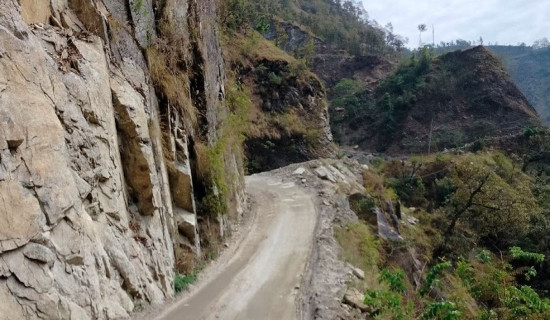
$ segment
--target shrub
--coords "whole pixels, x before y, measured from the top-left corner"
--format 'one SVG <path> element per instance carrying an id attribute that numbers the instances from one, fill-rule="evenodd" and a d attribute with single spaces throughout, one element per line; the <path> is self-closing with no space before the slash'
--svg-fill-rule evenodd
<path id="1" fill-rule="evenodd" d="M 543 262 L 545 257 L 544 254 L 529 252 L 524 251 L 520 248 L 518 247 L 511 247 L 510 249 L 510 253 L 513 259 L 518 260 L 529 260 L 535 262 Z"/>
<path id="2" fill-rule="evenodd" d="M 283 78 L 282 77 L 278 75 L 273 72 L 270 72 L 268 75 L 269 80 L 271 84 L 278 85 L 278 86 L 282 84 L 283 80 Z"/>
<path id="3" fill-rule="evenodd" d="M 484 149 L 484 142 L 482 140 L 478 139 L 471 145 L 470 150 L 470 151 L 475 152 L 473 153 L 478 152 Z"/>
<path id="4" fill-rule="evenodd" d="M 387 283 L 391 291 L 397 293 L 401 293 L 405 292 L 406 287 L 405 286 L 405 272 L 401 269 L 396 269 L 392 271 L 387 269 L 383 269 L 380 273 L 380 280 L 379 278 L 380 283 Z"/>
<path id="5" fill-rule="evenodd" d="M 485 250 L 481 250 L 476 256 L 476 258 L 482 262 L 482 263 L 486 264 L 491 262 L 491 256 L 489 251 Z"/>
<path id="6" fill-rule="evenodd" d="M 197 278 L 195 274 L 183 275 L 177 272 L 175 273 L 174 284 L 174 289 L 176 293 L 179 293 L 185 290 L 192 284 L 196 281 Z"/>
<path id="7" fill-rule="evenodd" d="M 461 312 L 456 309 L 456 305 L 452 302 L 446 301 L 440 301 L 438 302 L 430 302 L 427 306 L 425 310 L 422 314 L 422 319 L 452 320 L 460 319 Z"/>
<path id="8" fill-rule="evenodd" d="M 529 286 L 523 286 L 519 289 L 514 286 L 511 286 L 506 289 L 504 301 L 505 306 L 509 308 L 512 314 L 515 319 L 525 317 L 535 313 L 545 314 L 547 320 L 550 315 L 550 301 L 547 299 L 541 299 L 539 295 Z"/>
<path id="9" fill-rule="evenodd" d="M 429 293 L 432 289 L 438 285 L 438 276 L 445 270 L 450 268 L 452 263 L 448 262 L 443 262 L 433 266 L 428 273 L 425 281 L 421 287 L 419 293 L 423 296 Z"/>

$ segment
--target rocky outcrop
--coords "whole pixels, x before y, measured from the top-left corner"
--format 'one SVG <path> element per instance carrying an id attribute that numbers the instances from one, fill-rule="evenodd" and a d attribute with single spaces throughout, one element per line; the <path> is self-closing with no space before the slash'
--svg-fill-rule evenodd
<path id="1" fill-rule="evenodd" d="M 267 39 L 276 43 L 276 45 L 285 51 L 297 56 L 306 55 L 308 50 L 314 53 L 324 52 L 329 50 L 323 40 L 304 29 L 304 28 L 290 22 L 280 20 L 276 19 L 272 19 L 269 24 L 269 29 L 262 35 Z"/>
<path id="2" fill-rule="evenodd" d="M 194 177 L 191 142 L 204 139 L 211 144 L 217 143 L 219 123 L 228 115 L 223 107 L 224 85 L 223 63 L 217 36 L 213 30 L 215 7 L 212 1 L 168 1 L 163 8 L 153 8 L 152 1 L 90 0 L 15 1 L 8 0 L 0 2 L 0 202 L 0 319 L 125 319 L 139 304 L 160 303 L 173 296 L 174 268 L 179 260 L 196 260 L 201 258 L 201 244 L 200 223 L 195 203 Z M 184 14 L 186 23 L 181 32 L 188 32 L 187 22 L 199 28 L 194 34 L 194 43 L 184 49 L 193 53 L 196 68 L 190 81 L 197 96 L 190 107 L 204 110 L 203 128 L 198 130 L 186 126 L 183 113 L 165 100 L 159 87 L 154 85 L 142 50 L 164 35 L 157 33 L 155 14 L 162 9 L 163 13 Z M 237 217 L 244 198 L 239 155 L 229 153 L 225 168 L 233 177 L 226 201 L 231 203 L 225 222 Z M 191 8 L 189 12 L 180 12 L 182 7 Z"/>
<path id="3" fill-rule="evenodd" d="M 228 69 L 233 70 L 234 82 L 233 92 L 243 88 L 247 96 L 234 99 L 249 102 L 246 112 L 248 128 L 245 133 L 245 150 L 248 173 L 254 173 L 274 169 L 294 163 L 331 155 L 333 151 L 325 88 L 319 78 L 309 70 L 305 63 L 289 55 L 271 42 L 255 35 L 249 38 L 240 35 L 226 47 Z"/>

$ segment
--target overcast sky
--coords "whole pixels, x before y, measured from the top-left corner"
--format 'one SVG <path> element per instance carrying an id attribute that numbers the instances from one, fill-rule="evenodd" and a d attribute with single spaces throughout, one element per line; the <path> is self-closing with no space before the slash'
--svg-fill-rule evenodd
<path id="1" fill-rule="evenodd" d="M 422 37 L 423 43 L 432 43 L 431 25 L 435 25 L 435 42 L 456 40 L 454 39 L 477 40 L 482 36 L 485 43 L 512 44 L 523 42 L 530 46 L 535 40 L 545 37 L 550 38 L 550 0 L 409 0 L 362 0 L 370 18 L 375 20 L 383 26 L 391 22 L 396 33 L 409 38 L 408 47 L 418 47 L 419 38 L 418 25 L 424 23 L 428 25 L 428 31 L 423 33 Z"/>

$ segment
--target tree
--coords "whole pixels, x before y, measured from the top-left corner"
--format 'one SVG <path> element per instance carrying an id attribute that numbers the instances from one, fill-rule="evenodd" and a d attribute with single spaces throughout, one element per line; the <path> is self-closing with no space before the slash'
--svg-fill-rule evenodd
<path id="1" fill-rule="evenodd" d="M 535 49 L 541 49 L 550 47 L 550 41 L 547 39 L 549 38 L 544 37 L 544 38 L 537 40 L 534 42 L 533 47 Z"/>
<path id="2" fill-rule="evenodd" d="M 517 168 L 504 155 L 497 153 L 489 157 L 477 158 L 473 156 L 464 157 L 454 165 L 450 177 L 456 190 L 450 198 L 444 211 L 448 219 L 448 224 L 444 233 L 444 241 L 441 249 L 445 250 L 449 241 L 459 224 L 472 230 L 478 239 L 491 240 L 491 244 L 505 248 L 515 240 L 519 239 L 529 231 L 529 220 L 541 212 L 530 188 L 530 179 Z"/>
<path id="3" fill-rule="evenodd" d="M 419 47 L 422 47 L 422 33 L 426 31 L 427 31 L 427 25 L 425 24 L 419 24 L 418 27 L 419 33 L 420 31 L 419 38 Z"/>

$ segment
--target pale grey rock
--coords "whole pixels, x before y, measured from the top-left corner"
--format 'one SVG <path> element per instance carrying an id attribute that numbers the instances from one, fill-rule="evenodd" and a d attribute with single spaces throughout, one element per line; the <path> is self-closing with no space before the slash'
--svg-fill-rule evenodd
<path id="1" fill-rule="evenodd" d="M 51 14 L 50 5 L 49 1 L 39 0 L 19 0 L 22 8 L 22 17 L 25 22 L 29 24 L 40 23 L 44 24 L 48 22 Z"/>
<path id="2" fill-rule="evenodd" d="M 66 263 L 71 265 L 80 266 L 84 265 L 84 258 L 82 255 L 78 254 L 74 254 L 67 256 L 65 259 Z"/>
<path id="3" fill-rule="evenodd" d="M 43 245 L 36 243 L 31 242 L 26 245 L 23 250 L 23 254 L 29 259 L 48 264 L 49 265 L 53 264 L 53 263 L 56 258 L 54 253 L 47 247 Z"/>
<path id="4" fill-rule="evenodd" d="M 303 175 L 306 171 L 306 169 L 302 167 L 297 168 L 295 171 L 294 170 L 292 174 L 295 175 Z"/>
<path id="5" fill-rule="evenodd" d="M 0 136 L 4 138 L 9 149 L 13 151 L 17 150 L 18 147 L 23 143 L 24 139 L 24 134 L 22 131 L 20 126 L 16 125 L 9 115 L 5 111 L 4 114 L 0 116 L 0 121 L 2 121 L 2 133 Z"/>
<path id="6" fill-rule="evenodd" d="M 362 269 L 355 267 L 352 266 L 352 271 L 353 275 L 357 277 L 359 279 L 363 280 L 365 277 L 365 273 Z"/>
<path id="7" fill-rule="evenodd" d="M 136 92 L 129 83 L 116 76 L 112 80 L 111 85 L 114 101 L 113 105 L 117 113 L 117 121 L 121 132 L 123 162 L 126 164 L 125 169 L 126 178 L 131 188 L 131 192 L 134 197 L 138 199 L 138 205 L 141 213 L 145 215 L 153 215 L 155 211 L 160 207 L 160 194 L 157 187 L 158 183 L 157 171 L 154 168 L 154 159 L 152 147 L 150 142 L 149 129 L 146 111 L 142 106 L 144 105 L 143 96 Z"/>
<path id="8" fill-rule="evenodd" d="M 346 291 L 346 292 L 344 296 L 343 301 L 345 304 L 350 305 L 350 306 L 361 310 L 362 311 L 369 311 L 372 309 L 367 306 L 364 303 L 365 296 L 355 288 L 351 288 Z"/>
<path id="9" fill-rule="evenodd" d="M 316 175 L 320 178 L 324 180 L 327 180 L 331 182 L 336 183 L 337 180 L 336 179 L 330 171 L 324 166 L 320 166 L 316 168 L 315 167 L 314 171 Z"/>
<path id="10" fill-rule="evenodd" d="M 0 253 L 6 251 L 15 249 L 25 244 L 39 232 L 39 219 L 42 213 L 39 203 L 36 197 L 32 195 L 31 191 L 22 187 L 17 181 L 10 180 L 8 181 L 0 181 Z"/>
<path id="11" fill-rule="evenodd" d="M 16 278 L 27 287 L 33 288 L 35 290 L 40 293 L 45 293 L 50 289 L 53 283 L 53 276 L 46 265 L 37 263 L 25 258 L 21 251 L 17 250 L 18 251 L 11 251 L 3 254 L 0 258 L 8 265 L 9 269 Z"/>
<path id="12" fill-rule="evenodd" d="M 87 312 L 82 308 L 76 304 L 70 301 L 67 302 L 69 308 L 70 320 L 90 320 L 91 318 Z"/>
<path id="13" fill-rule="evenodd" d="M 7 286 L 6 280 L 0 280 L 0 320 L 4 320 L 23 319 L 25 318 L 25 313 L 22 306 L 19 304 Z"/>
<path id="14" fill-rule="evenodd" d="M 200 255 L 200 240 L 198 236 L 187 138 L 197 133 L 183 130 L 185 119 L 180 118 L 168 134 L 180 150 L 173 165 L 176 170 L 169 173 L 162 150 L 159 109 L 144 57 L 123 21 L 132 13 L 126 11 L 126 2 L 121 0 L 85 1 L 52 0 L 38 3 L 36 8 L 45 5 L 49 8 L 43 12 L 34 12 L 29 4 L 38 0 L 22 0 L 23 10 L 18 0 L 0 0 L 0 155 L 2 162 L 0 171 L 0 319 L 104 319 L 127 318 L 138 304 L 161 303 L 173 296 L 174 247 L 183 233 L 194 239 L 194 253 Z M 177 22 L 178 38 L 188 39 L 188 18 L 198 27 L 197 53 L 204 62 L 196 66 L 196 72 L 202 72 L 208 127 L 207 141 L 212 144 L 217 140 L 217 127 L 225 116 L 223 105 L 225 75 L 214 16 L 215 7 L 211 1 L 196 2 L 196 10 L 186 12 L 192 6 L 186 1 L 167 1 L 165 13 Z M 233 153 L 227 160 L 230 175 L 235 177 L 228 185 L 231 196 L 230 214 L 241 216 L 245 200 L 242 173 L 242 159 Z M 152 8 L 138 27 L 138 40 L 142 45 L 151 39 L 143 31 L 154 18 Z M 179 210 L 186 209 L 190 215 L 180 220 L 172 204 Z M 105 27 L 112 18 L 119 19 L 118 29 Z M 109 43 L 108 31 L 121 36 Z M 47 24 L 50 15 L 56 18 L 55 28 Z M 27 22 L 39 20 L 42 24 L 29 28 Z"/>
<path id="15" fill-rule="evenodd" d="M 176 216 L 178 228 L 178 231 L 185 236 L 190 240 L 194 242 L 197 237 L 198 239 L 197 228 L 197 222 L 196 215 L 187 211 L 176 208 Z"/>

